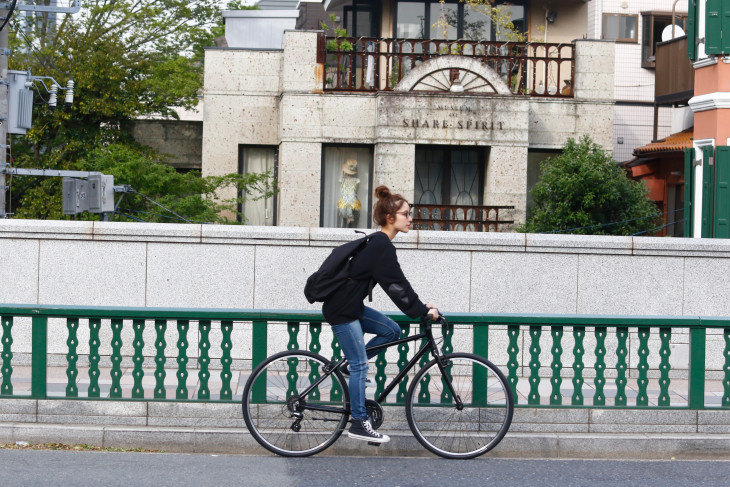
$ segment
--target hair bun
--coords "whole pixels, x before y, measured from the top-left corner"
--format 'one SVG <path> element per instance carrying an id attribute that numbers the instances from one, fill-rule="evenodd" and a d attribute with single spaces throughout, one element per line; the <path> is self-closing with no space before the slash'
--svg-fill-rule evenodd
<path id="1" fill-rule="evenodd" d="M 382 186 L 377 187 L 375 191 L 375 193 L 378 199 L 386 199 L 390 197 L 391 196 L 391 192 L 390 191 L 385 185 L 380 185 Z"/>

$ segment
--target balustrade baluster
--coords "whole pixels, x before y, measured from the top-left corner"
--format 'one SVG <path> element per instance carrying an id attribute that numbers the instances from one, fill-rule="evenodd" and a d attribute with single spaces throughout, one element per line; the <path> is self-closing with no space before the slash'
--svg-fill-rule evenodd
<path id="1" fill-rule="evenodd" d="M 572 405 L 584 405 L 584 398 L 582 388 L 584 383 L 583 374 L 584 365 L 583 358 L 585 351 L 583 343 L 585 332 L 585 328 L 581 326 L 574 326 L 573 329 L 574 345 L 573 352 L 574 358 L 573 367 L 574 375 L 572 380 L 573 388 Z"/>
<path id="2" fill-rule="evenodd" d="M 0 395 L 12 395 L 13 391 L 12 380 L 11 380 L 13 371 L 12 364 L 13 353 L 11 347 L 13 342 L 12 333 L 13 321 L 14 321 L 12 316 L 2 316 L 1 320 L 3 332 L 2 335 L 2 355 L 1 353 L 2 361 L 1 369 L 2 375 L 2 383 L 0 386 Z"/>
<path id="3" fill-rule="evenodd" d="M 100 339 L 99 335 L 101 326 L 101 320 L 97 318 L 89 319 L 90 334 L 89 343 L 90 350 L 89 353 L 89 360 L 90 364 L 89 371 L 89 382 L 88 397 L 92 398 L 96 398 L 100 397 L 99 377 L 100 375 L 99 365 L 100 359 L 99 349 L 100 345 Z"/>
<path id="4" fill-rule="evenodd" d="M 232 371 L 231 369 L 232 361 L 231 353 L 232 349 L 232 342 L 231 338 L 233 325 L 232 321 L 226 320 L 221 321 L 222 340 L 221 345 L 222 354 L 221 357 L 221 364 L 222 368 L 220 376 L 221 376 L 221 381 L 220 400 L 231 400 L 233 395 L 231 387 Z"/>
<path id="5" fill-rule="evenodd" d="M 321 330 L 321 323 L 311 322 L 309 328 L 311 339 L 309 350 L 314 353 L 319 353 L 321 346 L 319 342 Z M 309 362 L 310 370 L 309 377 L 310 383 L 316 382 L 320 377 L 320 373 L 319 369 L 320 365 L 318 362 L 310 360 Z M 320 400 L 320 392 L 318 387 L 311 392 L 312 399 L 316 400 Z"/>
<path id="6" fill-rule="evenodd" d="M 399 353 L 398 370 L 400 372 L 405 368 L 408 362 L 408 353 L 410 348 L 408 343 L 400 343 L 397 347 Z M 405 404 L 405 401 L 407 393 L 409 378 L 407 374 L 398 386 L 398 391 L 396 395 L 396 404 Z M 401 324 L 401 332 L 400 337 L 405 338 L 409 336 L 411 323 Z"/>
<path id="7" fill-rule="evenodd" d="M 187 378 L 188 378 L 187 365 L 189 360 L 187 354 L 187 350 L 189 345 L 187 335 L 189 328 L 189 320 L 178 320 L 177 324 L 178 334 L 178 341 L 177 345 L 178 353 L 177 359 L 178 367 L 177 373 L 178 385 L 176 391 L 176 399 L 188 399 Z"/>
<path id="8" fill-rule="evenodd" d="M 616 389 L 615 405 L 625 406 L 627 402 L 626 390 L 627 380 L 627 360 L 628 350 L 627 345 L 628 331 L 628 327 L 617 327 L 617 336 L 618 342 L 616 354 L 618 358 L 616 368 L 617 368 Z"/>
<path id="9" fill-rule="evenodd" d="M 658 402 L 659 406 L 669 406 L 670 404 L 669 388 L 670 384 L 670 379 L 669 375 L 671 367 L 669 359 L 671 354 L 670 342 L 671 340 L 671 328 L 665 327 L 660 328 L 660 335 L 661 345 L 659 353 L 660 355 L 660 363 L 659 367 L 660 371 L 660 380 L 659 378 L 660 393 Z"/>
<path id="10" fill-rule="evenodd" d="M 154 373 L 156 381 L 154 393 L 154 398 L 158 399 L 162 399 L 166 398 L 166 391 L 164 382 L 166 376 L 165 365 L 166 361 L 165 350 L 166 347 L 165 334 L 167 326 L 167 321 L 162 319 L 155 320 L 156 339 L 155 343 L 156 351 L 155 361 L 156 365 L 155 373 Z"/>
<path id="11" fill-rule="evenodd" d="M 539 342 L 541 335 L 541 326 L 535 325 L 531 325 L 529 328 L 529 333 L 531 338 L 530 353 L 530 364 L 529 362 L 530 372 L 529 380 L 530 386 L 530 390 L 528 398 L 528 404 L 535 405 L 540 405 L 540 397 L 539 388 L 540 380 L 539 372 L 541 364 L 539 355 L 540 357 L 541 348 Z"/>
<path id="12" fill-rule="evenodd" d="M 67 347 L 68 345 L 67 362 L 68 366 L 67 367 L 66 373 L 68 381 L 66 389 L 66 397 L 78 397 L 78 388 L 76 382 L 78 375 L 77 363 L 78 359 L 77 349 L 78 343 L 77 333 L 79 325 L 78 318 L 68 318 L 66 321 L 68 332 Z"/>
<path id="13" fill-rule="evenodd" d="M 429 387 L 431 379 L 430 374 L 424 374 L 420 381 L 419 386 L 418 403 L 430 403 L 430 394 Z M 425 354 L 419 361 L 419 365 L 422 369 L 428 362 L 428 354 Z M 425 333 L 425 328 L 422 323 L 419 327 L 419 333 Z M 427 343 L 427 339 L 423 338 L 421 341 L 421 348 Z"/>
<path id="14" fill-rule="evenodd" d="M 516 405 L 518 402 L 517 386 L 519 378 L 517 373 L 519 366 L 518 356 L 519 352 L 519 346 L 518 342 L 519 338 L 519 325 L 508 325 L 508 336 L 509 340 L 508 351 L 508 360 L 507 364 L 508 372 L 508 382 L 513 394 L 514 402 Z"/>
<path id="15" fill-rule="evenodd" d="M 297 388 L 298 374 L 297 370 L 298 364 L 298 359 L 294 358 L 287 359 L 289 369 L 287 375 L 288 383 L 287 398 L 297 393 Z M 289 342 L 287 348 L 290 350 L 294 350 L 300 348 L 297 339 L 300 327 L 299 322 L 288 322 L 287 328 L 288 326 Z"/>
<path id="16" fill-rule="evenodd" d="M 561 357 L 563 352 L 561 341 L 562 340 L 563 332 L 562 326 L 551 326 L 551 334 L 553 339 L 552 354 L 553 359 L 551 364 L 552 374 L 551 378 L 552 390 L 550 401 L 550 405 L 562 405 L 562 395 L 560 388 L 562 381 L 560 374 L 562 367 Z"/>
<path id="17" fill-rule="evenodd" d="M 209 351 L 211 346 L 210 343 L 211 320 L 201 320 L 199 323 L 199 358 L 198 360 L 200 369 L 198 373 L 200 384 L 198 392 L 198 399 L 210 399 L 209 381 L 210 373 L 209 369 L 210 361 Z"/>
<path id="18" fill-rule="evenodd" d="M 637 406 L 648 406 L 648 370 L 649 368 L 647 359 L 649 354 L 648 341 L 650 334 L 650 330 L 647 328 L 642 328 L 638 330 L 639 342 L 638 352 L 639 360 L 637 367 L 638 371 L 638 378 L 637 383 L 638 387 Z"/>
<path id="19" fill-rule="evenodd" d="M 605 361 L 605 356 L 606 352 L 605 341 L 607 334 L 607 329 L 603 326 L 595 326 L 596 345 L 595 352 L 596 360 L 595 364 L 596 376 L 594 380 L 595 390 L 593 402 L 593 405 L 605 405 L 605 397 L 604 388 L 606 383 L 605 374 L 605 370 L 606 366 Z"/>
<path id="20" fill-rule="evenodd" d="M 143 382 L 144 372 L 143 368 L 144 362 L 144 357 L 143 353 L 144 347 L 144 340 L 143 335 L 145 327 L 145 321 L 142 319 L 135 319 L 133 322 L 134 337 L 133 346 L 134 350 L 133 361 L 134 366 L 132 374 L 133 380 L 132 398 L 139 399 L 144 398 L 144 393 Z"/>
<path id="21" fill-rule="evenodd" d="M 121 368 L 122 356 L 121 354 L 122 342 L 121 334 L 123 326 L 123 320 L 119 319 L 111 319 L 112 339 L 111 343 L 112 349 L 111 361 L 112 365 L 110 373 L 111 379 L 110 398 L 122 398 L 121 378 L 122 374 Z"/>
<path id="22" fill-rule="evenodd" d="M 333 336 L 331 344 L 333 354 L 331 360 L 333 362 L 337 362 L 342 359 L 341 351 L 341 347 L 337 338 L 333 332 Z M 330 400 L 336 403 L 342 399 L 342 389 L 340 386 L 338 381 L 333 380 L 331 389 L 330 394 Z"/>

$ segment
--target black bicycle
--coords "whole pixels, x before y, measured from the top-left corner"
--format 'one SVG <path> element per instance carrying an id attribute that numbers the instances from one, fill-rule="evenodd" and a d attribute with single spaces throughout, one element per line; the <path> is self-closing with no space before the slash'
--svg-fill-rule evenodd
<path id="1" fill-rule="evenodd" d="M 384 419 L 382 404 L 397 385 L 426 354 L 431 353 L 434 358 L 417 371 L 407 391 L 405 407 L 408 424 L 415 438 L 428 450 L 444 458 L 461 459 L 474 458 L 491 450 L 503 439 L 511 424 L 514 407 L 512 392 L 503 373 L 488 360 L 470 353 L 456 353 L 442 354 L 432 332 L 432 322 L 422 322 L 421 333 L 367 349 L 379 350 L 423 339 L 423 345 L 408 363 L 374 400 L 367 400 L 366 407 L 374 429 L 380 428 Z M 309 456 L 323 451 L 338 439 L 349 422 L 350 411 L 348 386 L 340 370 L 347 359 L 329 360 L 315 353 L 303 350 L 290 350 L 273 355 L 254 369 L 244 388 L 242 403 L 245 422 L 253 437 L 267 450 L 283 456 Z M 449 327 L 443 315 L 438 322 Z"/>

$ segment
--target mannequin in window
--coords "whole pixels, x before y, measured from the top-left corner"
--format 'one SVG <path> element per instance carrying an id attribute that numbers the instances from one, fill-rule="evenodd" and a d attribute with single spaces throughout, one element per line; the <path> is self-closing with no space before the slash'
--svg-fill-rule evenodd
<path id="1" fill-rule="evenodd" d="M 357 196 L 357 193 L 360 180 L 357 176 L 358 169 L 356 159 L 347 159 L 342 166 L 342 175 L 340 179 L 340 196 L 337 205 L 341 221 L 340 228 L 353 228 L 357 226 L 358 221 L 361 208 L 361 203 Z"/>

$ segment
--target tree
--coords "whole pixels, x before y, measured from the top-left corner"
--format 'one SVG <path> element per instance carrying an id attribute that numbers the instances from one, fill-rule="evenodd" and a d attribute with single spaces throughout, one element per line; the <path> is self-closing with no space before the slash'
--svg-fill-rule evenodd
<path id="1" fill-rule="evenodd" d="M 569 139 L 558 156 L 546 160 L 540 167 L 540 179 L 531 192 L 534 198 L 534 205 L 530 209 L 526 223 L 518 231 L 534 233 L 562 233 L 604 235 L 629 235 L 648 232 L 660 225 L 660 216 L 656 205 L 647 198 L 648 191 L 643 183 L 631 180 L 607 153 L 586 135 L 578 141 Z"/>
<path id="2" fill-rule="evenodd" d="M 9 60 L 11 69 L 30 70 L 35 75 L 50 75 L 62 85 L 71 77 L 75 81 L 76 99 L 69 109 L 50 110 L 44 102 L 34 108 L 33 128 L 24 137 L 13 140 L 12 152 L 15 166 L 73 170 L 95 166 L 91 158 L 103 156 L 105 148 L 139 158 L 139 166 L 151 171 L 155 164 L 164 164 L 164 158 L 138 146 L 132 139 L 131 128 L 135 119 L 142 117 L 178 118 L 176 109 L 194 109 L 202 88 L 202 49 L 212 37 L 211 28 L 215 26 L 220 12 L 217 0 L 83 0 L 80 14 L 59 16 L 55 21 L 45 13 L 14 18 L 15 33 L 11 37 L 12 55 Z M 26 178 L 14 179 L 12 204 L 18 217 L 59 219 L 61 215 L 59 178 Z M 150 178 L 136 178 L 137 191 L 163 196 Z M 209 180 L 204 183 L 240 184 L 245 195 L 247 178 L 230 175 L 224 180 Z M 202 199 L 201 205 L 211 205 L 203 213 L 184 215 L 188 219 L 202 218 L 210 222 L 209 210 L 219 204 L 209 199 Z M 114 184 L 131 184 L 131 173 L 115 169 L 113 163 L 106 171 L 119 174 Z M 171 199 L 178 195 L 183 201 L 191 195 L 179 185 L 172 184 L 162 188 L 183 193 L 166 193 Z M 46 94 L 39 90 L 34 99 L 39 100 Z M 173 175 L 162 169 L 154 169 L 155 173 Z M 230 202 L 231 210 L 235 212 L 235 202 Z M 200 177 L 197 173 L 182 178 Z"/>

